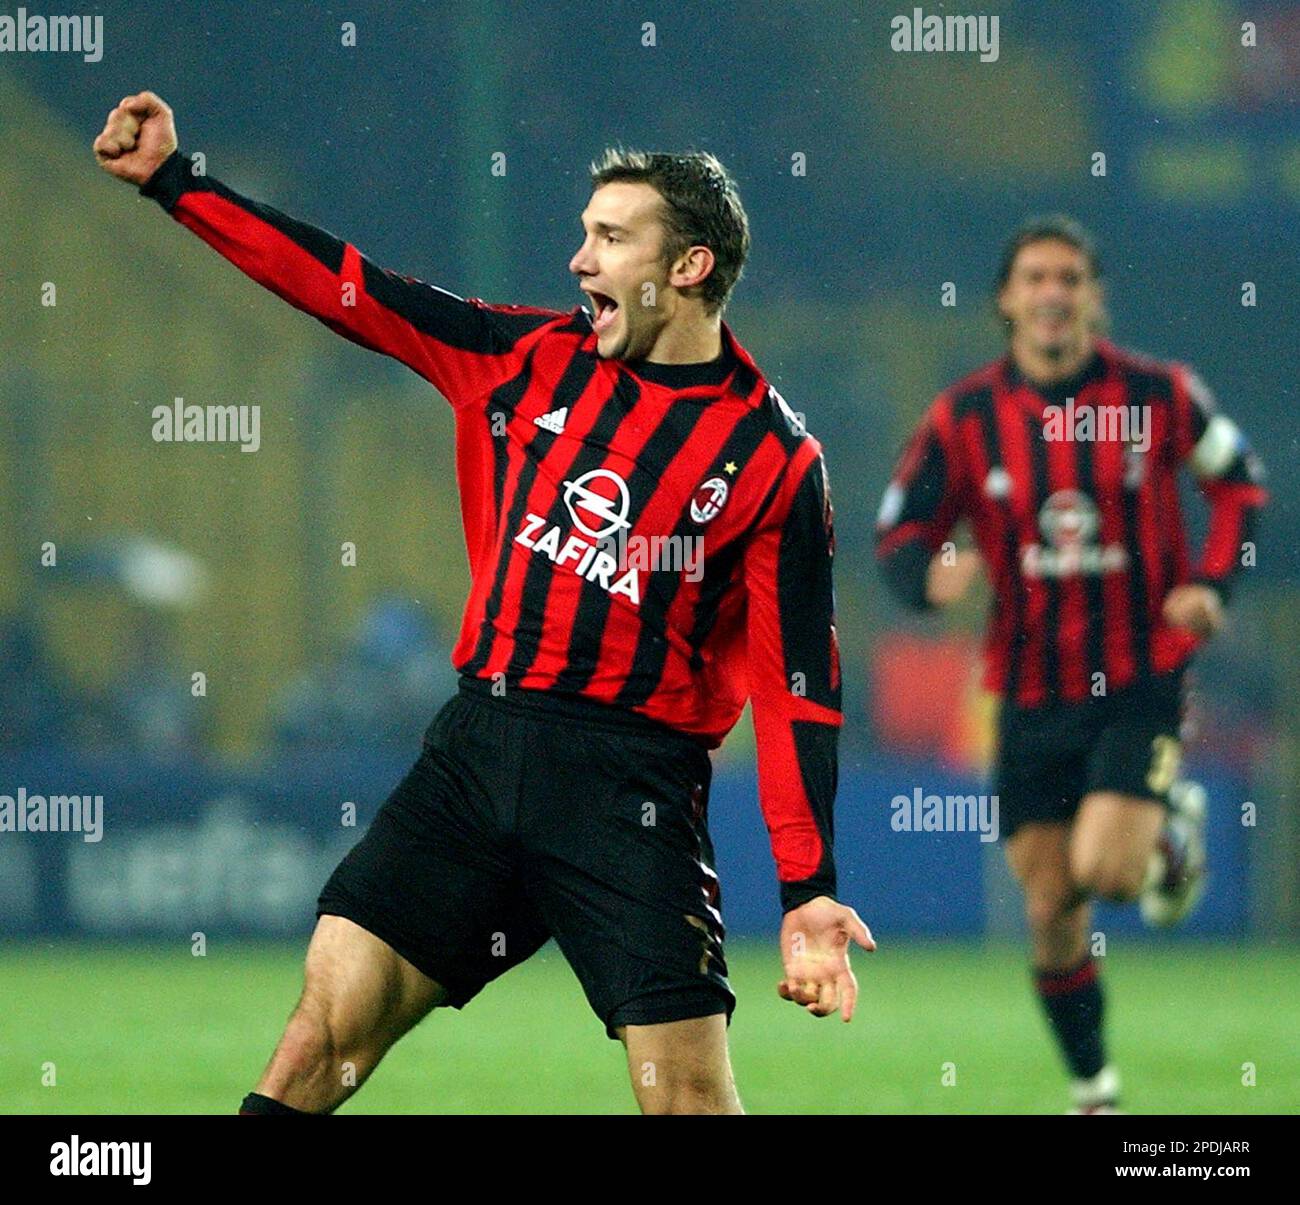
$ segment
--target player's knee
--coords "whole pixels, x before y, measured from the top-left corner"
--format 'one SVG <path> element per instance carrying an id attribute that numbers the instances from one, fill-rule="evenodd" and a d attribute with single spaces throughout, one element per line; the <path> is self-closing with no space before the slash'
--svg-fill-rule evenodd
<path id="1" fill-rule="evenodd" d="M 738 1111 L 738 1104 L 733 1083 L 725 1067 L 715 1068 L 703 1062 L 680 1065 L 661 1065 L 657 1069 L 647 1063 L 642 1066 L 649 1072 L 642 1074 L 637 1085 L 638 1102 L 644 1114 L 712 1114 Z"/>
<path id="2" fill-rule="evenodd" d="M 734 1089 L 727 1080 L 702 1075 L 672 1079 L 660 1089 L 642 1094 L 642 1110 L 647 1114 L 672 1114 L 676 1115 L 719 1114 L 737 1111 Z"/>
<path id="3" fill-rule="evenodd" d="M 1142 868 L 1130 866 L 1122 861 L 1099 859 L 1077 865 L 1074 870 L 1075 881 L 1081 892 L 1090 897 L 1116 903 L 1126 903 L 1136 899 L 1141 890 L 1143 879 Z"/>
<path id="4" fill-rule="evenodd" d="M 1090 899 L 1102 896 L 1102 886 L 1107 885 L 1112 874 L 1102 857 L 1084 857 L 1074 854 L 1071 858 L 1070 867 L 1071 877 L 1080 895 Z"/>
<path id="5" fill-rule="evenodd" d="M 1122 865 L 1105 868 L 1096 878 L 1093 890 L 1098 897 L 1109 902 L 1118 903 L 1129 903 L 1136 899 L 1141 891 L 1143 880 L 1141 869 Z"/>
<path id="6" fill-rule="evenodd" d="M 1026 918 L 1032 932 L 1036 935 L 1049 935 L 1055 932 L 1068 922 L 1071 910 L 1071 901 L 1068 893 L 1058 890 L 1030 892 L 1026 897 Z"/>

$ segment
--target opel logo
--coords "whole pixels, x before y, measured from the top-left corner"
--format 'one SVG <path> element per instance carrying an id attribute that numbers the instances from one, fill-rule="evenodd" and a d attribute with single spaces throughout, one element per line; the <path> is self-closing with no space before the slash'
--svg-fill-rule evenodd
<path id="1" fill-rule="evenodd" d="M 584 532 L 596 540 L 606 539 L 616 532 L 630 526 L 626 517 L 631 503 L 627 485 L 619 475 L 607 469 L 595 469 L 582 475 L 575 480 L 564 482 L 564 500 L 574 524 Z M 602 492 L 591 487 L 598 481 L 609 483 Z"/>

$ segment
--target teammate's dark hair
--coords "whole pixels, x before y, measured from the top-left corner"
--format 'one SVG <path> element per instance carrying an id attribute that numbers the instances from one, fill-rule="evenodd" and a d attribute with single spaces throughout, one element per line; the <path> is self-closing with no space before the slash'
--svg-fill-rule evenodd
<path id="1" fill-rule="evenodd" d="M 1030 217 L 1014 232 L 1004 247 L 994 291 L 999 293 L 1009 280 L 1014 263 L 1020 251 L 1028 245 L 1045 241 L 1060 241 L 1073 247 L 1085 255 L 1094 279 L 1100 279 L 1102 272 L 1100 259 L 1094 238 L 1077 220 L 1063 214 Z"/>
<path id="2" fill-rule="evenodd" d="M 716 157 L 706 152 L 674 154 L 617 148 L 608 148 L 591 166 L 592 191 L 610 182 L 646 182 L 656 189 L 664 200 L 663 222 L 666 232 L 663 260 L 669 264 L 694 244 L 706 246 L 714 253 L 714 270 L 692 291 L 697 291 L 710 314 L 722 310 L 740 276 L 750 247 L 748 220 L 735 183 Z"/>

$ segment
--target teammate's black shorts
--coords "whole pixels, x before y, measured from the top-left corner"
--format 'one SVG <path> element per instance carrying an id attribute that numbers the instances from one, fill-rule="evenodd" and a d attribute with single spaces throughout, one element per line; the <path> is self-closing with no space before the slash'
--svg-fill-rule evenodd
<path id="1" fill-rule="evenodd" d="M 1178 671 L 1148 679 L 1115 694 L 1076 703 L 1057 703 L 1038 708 L 1020 708 L 1004 701 L 999 719 L 998 755 L 993 785 L 998 798 L 1001 836 L 1009 837 L 1025 822 L 1070 822 L 1084 796 L 1093 791 L 1111 791 L 1168 804 L 1168 791 L 1180 765 L 1184 675 Z"/>
<path id="2" fill-rule="evenodd" d="M 460 692 L 443 707 L 425 734 L 422 754 L 379 811 L 363 838 L 340 863 L 319 896 L 317 913 L 347 917 L 381 939 L 449 992 L 451 1005 L 460 1009 L 489 982 L 535 953 L 553 935 L 611 1038 L 617 1026 L 651 1024 L 724 1013 L 729 1020 L 736 1001 L 727 978 L 718 886 L 706 820 L 711 767 L 707 751 L 689 737 L 607 705 L 514 689 L 497 699 L 486 681 L 462 678 Z"/>

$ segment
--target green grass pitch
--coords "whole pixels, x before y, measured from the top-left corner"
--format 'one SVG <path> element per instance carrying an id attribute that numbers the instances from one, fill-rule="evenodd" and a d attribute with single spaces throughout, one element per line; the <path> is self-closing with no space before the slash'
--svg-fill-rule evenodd
<path id="1" fill-rule="evenodd" d="M 0 1113 L 231 1113 L 255 1083 L 298 993 L 303 945 L 212 944 L 201 959 L 187 945 L 119 947 L 54 944 L 0 945 Z M 1065 1080 L 1031 994 L 1024 955 L 1013 947 L 900 943 L 854 959 L 862 991 L 854 1023 L 815 1019 L 775 996 L 779 964 L 774 942 L 733 942 L 729 954 L 739 1004 L 731 1030 L 732 1055 L 742 1099 L 750 1112 L 1054 1113 L 1067 1107 Z M 1111 1052 L 1126 1082 L 1125 1107 L 1130 1112 L 1257 1113 L 1300 1111 L 1300 1043 L 1296 1037 L 1300 951 L 1285 948 L 1189 944 L 1177 947 L 1130 946 L 1104 959 Z M 491 986 L 461 1013 L 439 1009 L 397 1046 L 343 1113 L 439 1112 L 488 1113 L 636 1112 L 620 1045 L 607 1039 L 554 945 Z"/>

